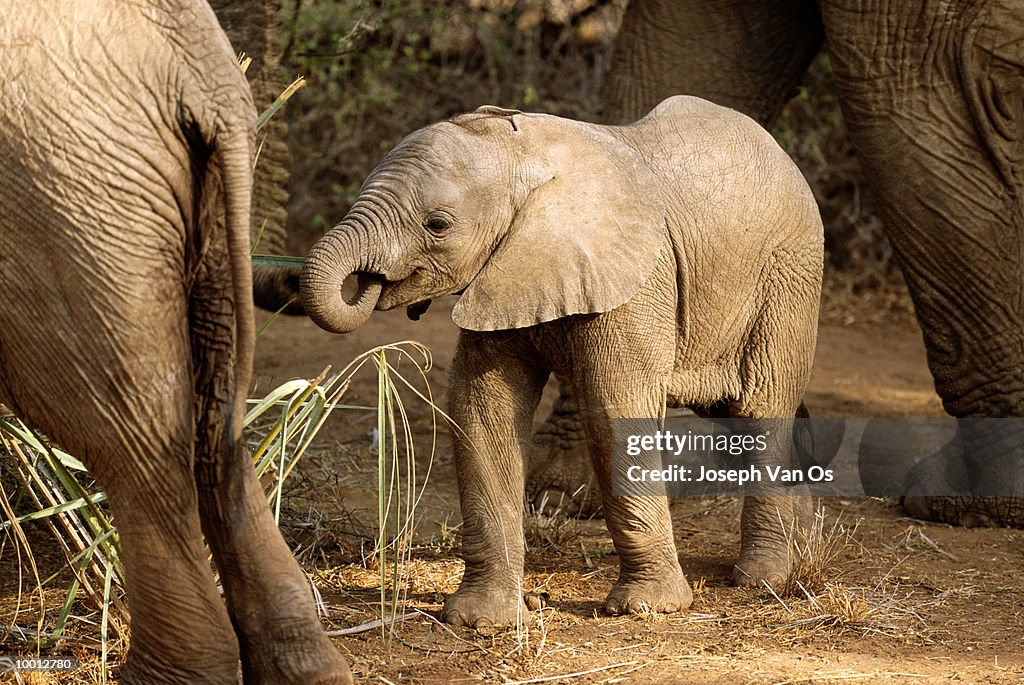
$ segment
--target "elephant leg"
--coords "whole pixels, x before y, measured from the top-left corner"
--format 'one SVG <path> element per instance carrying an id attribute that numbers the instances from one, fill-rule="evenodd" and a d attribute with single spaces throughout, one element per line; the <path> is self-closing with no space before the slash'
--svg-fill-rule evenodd
<path id="1" fill-rule="evenodd" d="M 686 609 L 692 602 L 692 590 L 680 567 L 673 537 L 668 498 L 664 496 L 613 496 L 612 459 L 627 459 L 624 455 L 613 456 L 612 423 L 620 419 L 656 418 L 664 413 L 665 400 L 661 385 L 655 380 L 641 386 L 656 391 L 644 397 L 624 397 L 598 390 L 591 384 L 580 384 L 581 417 L 589 439 L 594 470 L 601 487 L 605 520 L 620 561 L 619 577 L 605 601 L 605 611 L 613 615 L 651 611 L 670 613 Z M 657 420 L 649 420 L 649 430 L 652 435 L 658 426 Z"/>
<path id="2" fill-rule="evenodd" d="M 954 416 L 1024 416 L 1024 171 L 1021 128 L 1024 123 L 1024 43 L 1019 39 L 1024 22 L 1024 6 L 1010 0 L 993 2 L 969 9 L 960 3 L 920 0 L 908 21 L 894 21 L 886 12 L 871 12 L 839 2 L 825 3 L 825 17 L 843 112 L 865 173 L 870 182 L 913 299 L 928 351 L 928 362 L 946 410 Z"/>
<path id="3" fill-rule="evenodd" d="M 1024 423 L 1019 419 L 988 419 L 966 418 L 957 421 L 956 434 L 946 445 L 915 464 L 906 475 L 902 503 L 908 514 L 917 518 L 941 521 L 966 527 L 997 526 L 1024 528 Z"/>
<path id="4" fill-rule="evenodd" d="M 692 602 L 692 590 L 680 567 L 674 542 L 667 496 L 612 496 L 612 423 L 619 419 L 657 416 L 657 412 L 663 413 L 664 399 L 605 397 L 595 402 L 593 397 L 583 402 L 582 416 L 590 440 L 594 469 L 601 487 L 604 515 L 620 564 L 619 577 L 605 600 L 605 611 L 612 615 L 650 611 L 670 613 L 686 609 Z M 657 421 L 650 421 L 650 434 L 657 429 Z"/>
<path id="5" fill-rule="evenodd" d="M 605 120 L 611 123 L 631 122 L 643 116 L 664 98 L 679 94 L 695 95 L 744 112 L 764 125 L 769 124 L 794 94 L 802 76 L 822 45 L 823 33 L 815 0 L 749 0 L 742 2 L 711 3 L 700 0 L 631 0 L 624 16 L 602 94 Z"/>
<path id="6" fill-rule="evenodd" d="M 307 579 L 282 537 L 269 508 L 243 440 L 231 432 L 233 413 L 244 409 L 237 396 L 233 364 L 234 340 L 223 333 L 233 330 L 235 320 L 230 293 L 229 259 L 226 254 L 208 255 L 192 293 L 192 346 L 195 362 L 196 476 L 202 525 L 221 575 L 226 601 L 239 641 L 245 683 L 352 683 L 347 664 L 327 638 L 318 619 Z"/>
<path id="7" fill-rule="evenodd" d="M 977 4 L 920 0 L 897 21 L 886 11 L 867 11 L 849 2 L 825 2 L 823 11 L 842 108 L 862 166 L 878 200 L 880 213 L 909 288 L 924 336 L 929 366 L 946 410 L 956 417 L 1024 417 L 1024 174 L 1024 149 L 1021 131 L 1024 120 L 1024 5 L 1008 0 Z M 974 516 L 990 508 L 992 521 L 1004 518 L 1005 503 L 973 497 L 934 502 L 916 500 L 915 514 L 957 524 L 970 507 Z M 950 458 L 970 463 L 975 456 L 944 450 Z M 926 491 L 910 482 L 908 495 Z M 1021 496 L 1009 509 L 1021 510 Z"/>
<path id="8" fill-rule="evenodd" d="M 120 539 L 130 611 L 131 644 L 121 676 L 121 683 L 207 683 L 234 684 L 237 678 L 238 643 L 221 598 L 213 582 L 199 521 L 195 482 L 181 455 L 191 453 L 189 444 L 182 442 L 172 466 L 163 454 L 128 455 L 111 446 L 109 456 L 123 467 L 118 475 L 100 479 L 112 487 L 106 488 Z M 141 458 L 164 469 L 159 475 L 132 468 Z M 123 428 L 138 436 L 140 427 L 134 423 Z"/>
<path id="9" fill-rule="evenodd" d="M 291 315 L 301 315 L 305 313 L 299 292 L 299 286 L 301 271 L 301 266 L 282 266 L 266 264 L 253 264 L 253 279 L 254 304 L 264 310 Z"/>
<path id="10" fill-rule="evenodd" d="M 760 587 L 766 584 L 778 588 L 786 582 L 797 559 L 798 549 L 803 548 L 813 515 L 813 502 L 806 484 L 783 485 L 762 482 L 754 485 L 748 484 L 743 501 L 740 525 L 741 535 L 740 555 L 732 571 L 733 582 L 740 587 Z M 799 463 L 793 452 L 792 420 L 780 421 L 751 416 L 743 411 L 738 411 L 732 415 L 737 418 L 758 418 L 753 424 L 759 434 L 768 434 L 768 449 L 754 460 L 746 459 L 745 466 L 755 465 L 763 475 L 768 467 L 789 470 L 799 469 Z"/>
<path id="11" fill-rule="evenodd" d="M 783 252 L 777 260 L 786 259 L 794 271 L 792 277 L 771 283 L 758 320 L 752 329 L 741 370 L 741 397 L 727 406 L 731 417 L 752 419 L 750 427 L 765 438 L 769 449 L 744 455 L 744 466 L 755 466 L 763 476 L 769 468 L 795 472 L 800 466 L 794 419 L 809 417 L 802 399 L 810 375 L 818 323 L 819 286 L 798 277 L 802 270 L 798 254 Z M 747 483 L 742 507 L 740 554 L 732 572 L 733 581 L 740 586 L 761 587 L 765 583 L 776 588 L 785 583 L 797 559 L 798 549 L 803 548 L 813 515 L 813 504 L 808 485 L 802 482 L 765 480 L 759 483 Z"/>
<path id="12" fill-rule="evenodd" d="M 246 683 L 329 683 L 346 684 L 352 682 L 347 663 L 325 635 L 316 614 L 309 583 L 277 529 L 247 452 L 242 445 L 222 442 L 205 460 L 197 465 L 204 527 L 223 581 L 227 602 L 240 642 L 244 678 Z"/>
<path id="13" fill-rule="evenodd" d="M 203 543 L 193 465 L 193 386 L 185 304 L 180 283 L 151 278 L 151 273 L 178 273 L 181 269 L 170 265 L 106 278 L 62 268 L 60 285 L 40 279 L 18 281 L 20 273 L 12 272 L 0 277 L 4 292 L 22 305 L 0 313 L 0 380 L 12 410 L 81 459 L 106 490 L 119 535 L 131 615 L 131 644 L 121 678 L 122 683 L 235 684 L 238 661 L 238 642 L 215 584 Z M 62 292 L 74 298 L 75 307 L 67 307 Z M 32 325 L 6 318 L 12 312 Z M 26 243 L 23 254 L 32 255 L 33 246 Z"/>
<path id="14" fill-rule="evenodd" d="M 569 384 L 559 383 L 560 392 L 550 415 L 534 434 L 531 446 L 526 487 L 527 497 L 537 512 L 545 514 L 563 513 L 570 516 L 593 516 L 599 514 L 601 509 L 600 491 L 596 484 L 590 460 L 586 436 L 579 419 L 577 403 Z"/>
<path id="15" fill-rule="evenodd" d="M 653 298 L 651 290 L 600 317 L 567 322 L 565 359 L 571 362 L 571 383 L 576 390 L 581 422 L 587 436 L 593 467 L 602 497 L 604 517 L 620 563 L 619 577 L 605 600 L 605 611 L 613 615 L 646 611 L 671 612 L 683 610 L 692 604 L 692 590 L 680 567 L 673 536 L 668 497 L 663 494 L 614 496 L 613 474 L 622 475 L 624 464 L 661 463 L 659 453 L 630 457 L 613 433 L 616 423 L 624 419 L 636 420 L 639 431 L 652 434 L 658 429 L 666 407 L 666 379 L 670 377 L 676 350 L 664 341 L 672 340 L 674 321 L 664 302 Z M 667 265 L 665 261 L 652 279 L 664 278 Z M 665 318 L 652 319 L 652 311 Z"/>
<path id="16" fill-rule="evenodd" d="M 496 355 L 495 350 L 508 338 L 497 334 L 464 333 L 460 337 L 453 364 L 449 392 L 450 414 L 461 430 L 454 431 L 455 461 L 463 520 L 462 547 L 465 570 L 459 589 L 446 600 L 442 613 L 445 622 L 485 629 L 494 626 L 523 624 L 527 617 L 522 584 L 524 556 L 523 519 L 523 459 L 529 444 L 532 419 L 549 372 L 525 364 L 514 355 Z"/>
<path id="17" fill-rule="evenodd" d="M 908 515 L 919 519 L 943 522 L 966 527 L 1003 527 L 1024 528 L 1024 497 L 958 496 L 919 495 L 915 490 L 910 490 L 901 500 Z"/>

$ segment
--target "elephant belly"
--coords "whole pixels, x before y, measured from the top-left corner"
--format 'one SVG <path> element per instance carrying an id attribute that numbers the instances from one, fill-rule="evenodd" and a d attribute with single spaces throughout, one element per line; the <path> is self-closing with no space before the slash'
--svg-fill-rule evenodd
<path id="1" fill-rule="evenodd" d="M 707 406 L 723 399 L 738 399 L 741 392 L 741 382 L 738 367 L 726 365 L 677 366 L 673 371 L 668 385 L 667 400 L 668 406 L 678 408 Z"/>

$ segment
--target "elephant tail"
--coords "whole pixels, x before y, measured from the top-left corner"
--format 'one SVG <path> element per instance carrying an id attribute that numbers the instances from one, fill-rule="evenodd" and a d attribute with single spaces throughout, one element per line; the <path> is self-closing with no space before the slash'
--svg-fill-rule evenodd
<path id="1" fill-rule="evenodd" d="M 230 420 L 232 437 L 240 435 L 244 413 L 244 402 L 251 379 L 255 339 L 255 328 L 250 237 L 250 217 L 252 197 L 252 137 L 242 121 L 238 120 L 228 125 L 216 141 L 221 164 L 228 247 L 230 257 L 235 318 L 235 355 L 234 376 L 235 388 L 232 413 Z"/>

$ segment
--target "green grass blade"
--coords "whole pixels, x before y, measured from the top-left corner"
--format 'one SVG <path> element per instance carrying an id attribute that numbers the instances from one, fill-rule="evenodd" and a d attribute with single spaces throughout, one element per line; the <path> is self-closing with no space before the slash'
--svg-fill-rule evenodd
<path id="1" fill-rule="evenodd" d="M 300 76 L 293 81 L 277 98 L 258 118 L 256 124 L 256 130 L 260 131 L 294 94 L 306 84 L 305 79 Z"/>
<path id="2" fill-rule="evenodd" d="M 258 265 L 289 267 L 297 267 L 301 268 L 306 260 L 302 257 L 279 255 L 252 254 L 252 263 Z"/>
<path id="3" fill-rule="evenodd" d="M 108 657 L 109 653 L 108 636 L 109 611 L 111 591 L 111 583 L 113 575 L 112 571 L 112 567 L 108 566 L 104 581 L 102 618 L 101 627 L 101 683 L 108 683 Z"/>
<path id="4" fill-rule="evenodd" d="M 107 501 L 107 495 L 103 492 L 96 492 L 84 498 L 81 498 L 43 509 L 20 516 L 16 519 L 18 523 L 43 519 L 58 514 L 75 511 L 90 504 L 99 504 Z M 5 521 L 0 524 L 0 531 L 14 524 L 12 521 Z"/>
<path id="5" fill-rule="evenodd" d="M 250 253 L 251 257 L 255 256 L 257 247 L 262 238 L 268 223 L 268 219 L 264 218 L 261 224 L 258 232 L 252 243 Z"/>

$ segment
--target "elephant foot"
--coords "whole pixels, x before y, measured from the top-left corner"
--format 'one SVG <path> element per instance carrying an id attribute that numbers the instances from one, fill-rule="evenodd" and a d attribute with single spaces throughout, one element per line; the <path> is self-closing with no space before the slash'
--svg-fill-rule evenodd
<path id="1" fill-rule="evenodd" d="M 809 537 L 813 529 L 815 519 L 813 499 L 806 495 L 789 496 L 748 496 L 744 498 L 741 520 L 741 545 L 739 558 L 733 569 L 732 580 L 738 587 L 762 587 L 766 585 L 774 589 L 780 589 L 784 587 L 800 558 L 800 550 L 809 549 Z"/>
<path id="2" fill-rule="evenodd" d="M 519 625 L 528 625 L 531 621 L 531 615 L 518 590 L 504 591 L 489 589 L 461 588 L 455 593 L 447 598 L 442 609 L 442 618 L 444 622 L 454 625 L 471 627 L 484 634 L 489 634 L 500 628 Z"/>
<path id="3" fill-rule="evenodd" d="M 130 648 L 118 681 L 124 685 L 191 685 L 195 683 L 202 683 L 212 685 L 236 685 L 238 681 L 237 675 L 238 661 L 236 645 L 232 636 L 224 641 L 224 645 L 230 645 L 231 649 L 226 649 L 216 659 L 211 661 L 210 655 L 198 655 L 199 650 L 188 652 L 190 658 L 179 663 L 168 663 L 165 658 L 151 658 L 135 645 Z"/>
<path id="4" fill-rule="evenodd" d="M 766 550 L 760 550 L 747 554 L 742 554 L 733 569 L 732 576 L 733 583 L 739 587 L 762 587 L 766 584 L 774 589 L 782 588 L 788 579 L 791 571 L 791 561 L 788 554 L 784 551 L 780 553 L 773 553 Z"/>
<path id="5" fill-rule="evenodd" d="M 920 520 L 940 522 L 963 527 L 1005 527 L 1024 528 L 1024 497 L 930 496 L 917 495 L 912 488 L 902 499 L 902 506 L 909 516 Z"/>
<path id="6" fill-rule="evenodd" d="M 991 519 L 980 512 L 967 511 L 964 501 L 972 498 L 958 497 L 941 497 L 916 495 L 913 488 L 902 498 L 901 504 L 908 516 L 919 520 L 939 522 L 957 526 L 972 527 L 986 527 Z"/>
<path id="7" fill-rule="evenodd" d="M 917 462 L 907 473 L 903 483 L 902 506 L 910 517 L 965 527 L 1009 527 L 1024 528 L 1024 480 L 1020 459 L 1022 438 L 1016 425 L 1010 424 L 1009 435 L 1000 433 L 991 421 L 965 420 L 960 423 L 957 437 L 931 455 Z M 1005 493 L 1005 496 L 981 496 L 986 493 Z"/>
<path id="8" fill-rule="evenodd" d="M 677 567 L 643 580 L 621 580 L 612 588 L 605 602 L 605 611 L 610 615 L 653 612 L 664 613 L 673 613 L 686 609 L 692 604 L 693 596 L 691 587 L 684 575 Z"/>
<path id="9" fill-rule="evenodd" d="M 318 622 L 314 625 L 303 624 L 290 627 L 276 626 L 261 636 L 259 643 L 243 648 L 242 664 L 244 683 L 257 683 L 269 685 L 273 683 L 292 683 L 304 685 L 351 685 L 353 680 L 347 663 L 323 632 Z"/>

